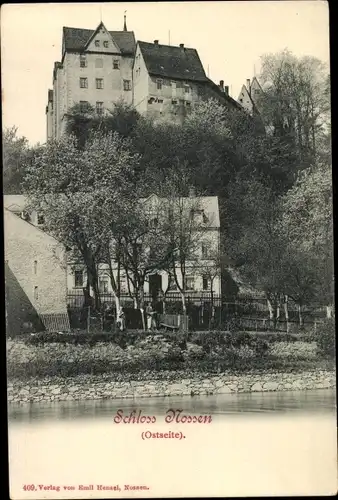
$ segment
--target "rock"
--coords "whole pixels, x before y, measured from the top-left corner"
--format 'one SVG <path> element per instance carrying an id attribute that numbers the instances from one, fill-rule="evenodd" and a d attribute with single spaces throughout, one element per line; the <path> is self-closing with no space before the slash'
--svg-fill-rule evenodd
<path id="1" fill-rule="evenodd" d="M 258 392 L 263 390 L 262 384 L 258 382 L 257 382 L 251 387 L 251 391 L 255 392 L 259 391 Z"/>
<path id="2" fill-rule="evenodd" d="M 277 382 L 273 382 L 269 381 L 271 382 L 266 382 L 263 386 L 263 390 L 270 391 L 276 391 L 278 387 L 278 383 Z"/>
<path id="3" fill-rule="evenodd" d="M 216 391 L 218 394 L 225 394 L 234 392 L 231 388 L 230 386 L 226 385 L 223 386 L 218 388 Z"/>

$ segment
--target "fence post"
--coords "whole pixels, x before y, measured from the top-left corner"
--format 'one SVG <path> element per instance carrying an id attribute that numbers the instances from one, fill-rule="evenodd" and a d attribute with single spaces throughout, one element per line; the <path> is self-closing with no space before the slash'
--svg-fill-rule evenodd
<path id="1" fill-rule="evenodd" d="M 90 331 L 90 306 L 88 306 L 87 317 L 87 333 L 91 332 Z"/>

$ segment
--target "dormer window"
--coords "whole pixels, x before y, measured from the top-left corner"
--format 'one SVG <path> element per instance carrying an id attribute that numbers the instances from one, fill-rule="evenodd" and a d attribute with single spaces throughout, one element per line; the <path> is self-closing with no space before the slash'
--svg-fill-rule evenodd
<path id="1" fill-rule="evenodd" d="M 108 48 L 108 41 L 104 41 L 103 44 L 104 48 Z"/>
<path id="2" fill-rule="evenodd" d="M 100 41 L 99 40 L 95 40 L 95 47 L 100 47 Z"/>

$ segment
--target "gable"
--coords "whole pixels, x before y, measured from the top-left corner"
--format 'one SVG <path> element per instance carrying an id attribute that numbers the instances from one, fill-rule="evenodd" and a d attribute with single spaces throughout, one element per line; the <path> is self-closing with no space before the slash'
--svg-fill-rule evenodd
<path id="1" fill-rule="evenodd" d="M 88 51 L 98 52 L 121 53 L 120 49 L 110 33 L 108 32 L 102 22 L 90 37 L 84 49 Z"/>
<path id="2" fill-rule="evenodd" d="M 96 30 L 67 27 L 63 27 L 63 41 L 64 51 L 77 52 L 82 52 L 90 41 Z M 122 54 L 134 54 L 136 43 L 134 33 L 129 31 L 109 31 L 110 35 Z"/>
<path id="3" fill-rule="evenodd" d="M 252 110 L 253 106 L 253 103 L 246 86 L 244 85 L 243 85 L 240 93 L 238 99 L 238 101 L 244 108 Z"/>

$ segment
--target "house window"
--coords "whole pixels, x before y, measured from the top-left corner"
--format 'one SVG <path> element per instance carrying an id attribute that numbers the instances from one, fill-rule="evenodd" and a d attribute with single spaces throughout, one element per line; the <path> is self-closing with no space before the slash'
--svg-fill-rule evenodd
<path id="1" fill-rule="evenodd" d="M 80 67 L 87 67 L 87 60 L 86 55 L 80 55 Z"/>
<path id="2" fill-rule="evenodd" d="M 96 102 L 96 113 L 100 115 L 103 113 L 103 102 Z"/>
<path id="3" fill-rule="evenodd" d="M 34 299 L 37 300 L 38 300 L 39 297 L 38 292 L 38 286 L 34 286 Z"/>
<path id="4" fill-rule="evenodd" d="M 80 88 L 88 88 L 88 78 L 84 77 L 81 77 L 80 80 Z"/>
<path id="5" fill-rule="evenodd" d="M 177 291 L 178 289 L 176 282 L 174 278 L 172 278 L 169 280 L 168 289 L 170 291 Z"/>
<path id="6" fill-rule="evenodd" d="M 125 274 L 121 274 L 120 277 L 120 292 L 123 293 L 127 293 L 128 291 L 128 289 L 127 278 Z"/>
<path id="7" fill-rule="evenodd" d="M 80 112 L 82 113 L 86 113 L 88 109 L 88 103 L 89 105 L 88 101 L 80 101 Z"/>
<path id="8" fill-rule="evenodd" d="M 175 99 L 172 99 L 172 103 L 173 105 L 177 105 L 178 103 L 179 102 Z"/>
<path id="9" fill-rule="evenodd" d="M 191 102 L 190 101 L 186 101 L 186 103 L 185 103 L 187 108 L 191 108 Z"/>
<path id="10" fill-rule="evenodd" d="M 75 288 L 83 287 L 83 270 L 75 270 L 74 273 L 74 284 Z"/>
<path id="11" fill-rule="evenodd" d="M 108 276 L 102 276 L 100 277 L 99 278 L 99 289 L 100 293 L 108 293 L 109 280 Z"/>
<path id="12" fill-rule="evenodd" d="M 104 41 L 103 44 L 104 48 L 108 48 L 108 41 Z"/>
<path id="13" fill-rule="evenodd" d="M 43 225 L 45 221 L 44 216 L 42 214 L 38 214 L 37 217 L 37 224 L 39 225 Z"/>
<path id="14" fill-rule="evenodd" d="M 103 59 L 101 58 L 97 58 L 95 61 L 95 67 L 98 68 L 103 68 Z"/>
<path id="15" fill-rule="evenodd" d="M 35 259 L 34 264 L 34 273 L 36 276 L 37 272 L 37 262 Z"/>
<path id="16" fill-rule="evenodd" d="M 163 99 L 157 99 L 157 102 L 161 104 L 163 103 Z"/>
<path id="17" fill-rule="evenodd" d="M 194 277 L 186 277 L 185 280 L 185 286 L 186 290 L 194 290 L 194 287 L 195 281 Z"/>
<path id="18" fill-rule="evenodd" d="M 131 81 L 129 80 L 125 80 L 123 81 L 124 85 L 124 90 L 126 91 L 130 91 L 131 89 Z"/>
<path id="19" fill-rule="evenodd" d="M 206 291 L 206 290 L 210 290 L 210 280 L 208 276 L 207 275 L 203 275 L 202 279 L 203 281 L 203 290 Z"/>
<path id="20" fill-rule="evenodd" d="M 162 79 L 158 79 L 156 80 L 157 88 L 158 90 L 162 90 L 163 79 L 162 81 Z"/>
<path id="21" fill-rule="evenodd" d="M 99 40 L 95 40 L 95 47 L 100 47 L 100 41 Z"/>
<path id="22" fill-rule="evenodd" d="M 102 89 L 104 88 L 103 83 L 103 78 L 96 78 L 96 89 Z"/>
<path id="23" fill-rule="evenodd" d="M 119 60 L 114 59 L 113 62 L 113 69 L 119 69 Z"/>
<path id="24" fill-rule="evenodd" d="M 184 84 L 184 89 L 185 93 L 190 93 L 190 86 L 188 84 Z"/>
<path id="25" fill-rule="evenodd" d="M 202 243 L 202 247 L 201 245 L 202 251 L 202 257 L 203 259 L 207 259 L 208 257 L 208 247 L 206 243 Z"/>

